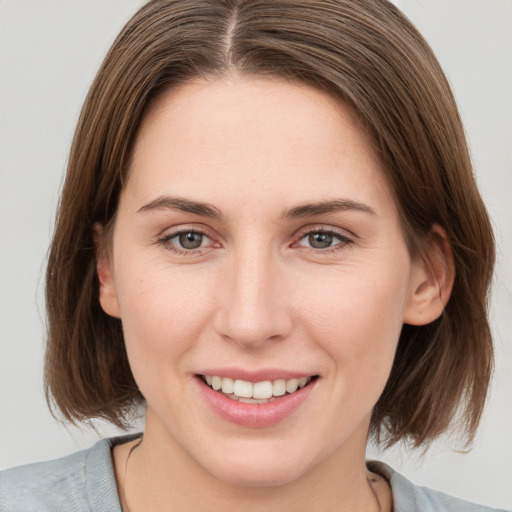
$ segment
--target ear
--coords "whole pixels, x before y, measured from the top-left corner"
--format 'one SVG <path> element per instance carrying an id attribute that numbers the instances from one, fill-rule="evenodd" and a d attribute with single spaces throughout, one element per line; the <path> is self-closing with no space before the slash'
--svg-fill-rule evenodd
<path id="1" fill-rule="evenodd" d="M 409 296 L 404 316 L 404 323 L 415 325 L 425 325 L 437 319 L 442 313 L 450 297 L 455 277 L 455 267 L 452 250 L 445 230 L 435 223 L 427 239 L 425 250 L 413 262 L 409 292 Z"/>
<path id="2" fill-rule="evenodd" d="M 99 285 L 99 298 L 100 304 L 105 313 L 113 317 L 120 318 L 121 316 L 116 294 L 112 271 L 112 266 L 109 251 L 107 250 L 104 238 L 104 230 L 103 226 L 95 223 L 93 236 L 96 250 L 96 266 Z"/>

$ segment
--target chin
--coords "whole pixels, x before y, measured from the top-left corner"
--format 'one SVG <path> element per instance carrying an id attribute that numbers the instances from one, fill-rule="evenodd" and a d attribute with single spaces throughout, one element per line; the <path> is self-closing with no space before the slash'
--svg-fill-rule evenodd
<path id="1" fill-rule="evenodd" d="M 247 451 L 238 451 L 234 449 L 232 454 L 215 457 L 211 460 L 199 462 L 210 475 L 230 485 L 242 487 L 274 487 L 290 483 L 298 479 L 307 472 L 311 464 L 297 456 L 291 456 L 286 452 L 278 450 L 269 451 L 259 450 L 251 453 Z M 218 463 L 221 457 L 222 462 Z M 273 452 L 273 456 L 268 455 Z"/>
<path id="2" fill-rule="evenodd" d="M 217 467 L 213 470 L 214 476 L 228 484 L 239 487 L 275 487 L 288 484 L 298 479 L 303 473 L 300 469 L 288 467 L 278 470 L 274 467 L 255 465 L 245 464 L 241 467 L 233 464 L 228 467 L 221 468 Z"/>

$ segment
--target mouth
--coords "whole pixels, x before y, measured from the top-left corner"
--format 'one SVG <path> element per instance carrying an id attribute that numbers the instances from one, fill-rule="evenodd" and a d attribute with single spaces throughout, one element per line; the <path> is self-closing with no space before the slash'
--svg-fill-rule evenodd
<path id="1" fill-rule="evenodd" d="M 309 401 L 308 397 L 316 395 L 315 390 L 320 379 L 319 375 L 310 375 L 299 373 L 270 369 L 252 372 L 241 369 L 228 370 L 224 368 L 212 369 L 196 374 L 196 381 L 199 386 L 200 394 L 213 411 L 222 419 L 234 424 L 250 428 L 269 428 L 280 423 L 289 417 L 295 417 L 299 410 L 304 410 L 302 404 Z"/>
<path id="2" fill-rule="evenodd" d="M 234 401 L 249 404 L 264 404 L 271 403 L 279 399 L 288 395 L 292 395 L 309 385 L 318 378 L 318 375 L 298 378 L 267 380 L 256 382 L 213 375 L 198 375 L 199 378 L 211 389 Z"/>

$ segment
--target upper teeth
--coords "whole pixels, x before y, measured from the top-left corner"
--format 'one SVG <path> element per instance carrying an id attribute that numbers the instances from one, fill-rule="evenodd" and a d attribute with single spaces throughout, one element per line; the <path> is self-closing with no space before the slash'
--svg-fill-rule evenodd
<path id="1" fill-rule="evenodd" d="M 204 375 L 205 379 L 208 385 L 215 390 L 220 390 L 226 394 L 233 394 L 238 397 L 260 399 L 269 399 L 274 396 L 275 397 L 285 395 L 286 392 L 291 393 L 295 392 L 299 388 L 304 387 L 311 379 L 311 377 L 296 378 L 288 379 L 278 379 L 274 381 L 263 381 L 254 383 L 240 379 L 224 378 L 217 376 L 212 376 Z"/>

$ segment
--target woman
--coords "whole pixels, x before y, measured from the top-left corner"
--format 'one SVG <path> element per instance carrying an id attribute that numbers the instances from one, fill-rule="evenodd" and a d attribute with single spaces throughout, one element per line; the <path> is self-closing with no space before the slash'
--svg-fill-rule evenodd
<path id="1" fill-rule="evenodd" d="M 70 157 L 47 273 L 48 340 L 46 378 L 49 398 L 71 422 L 100 417 L 124 426 L 138 405 L 145 405 L 146 422 L 143 436 L 105 440 L 88 451 L 54 462 L 13 470 L 2 475 L 2 510 L 203 510 L 291 510 L 486 510 L 412 485 L 383 464 L 364 462 L 368 433 L 387 446 L 403 440 L 424 447 L 448 429 L 457 412 L 469 443 L 480 419 L 492 365 L 492 344 L 486 314 L 486 299 L 494 258 L 492 228 L 473 180 L 463 131 L 449 87 L 427 44 L 395 8 L 386 2 L 154 1 L 143 7 L 122 31 L 102 65 L 82 111 Z"/>

